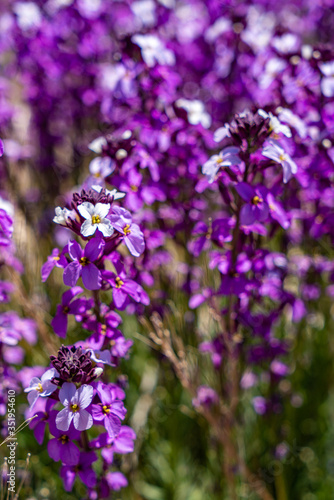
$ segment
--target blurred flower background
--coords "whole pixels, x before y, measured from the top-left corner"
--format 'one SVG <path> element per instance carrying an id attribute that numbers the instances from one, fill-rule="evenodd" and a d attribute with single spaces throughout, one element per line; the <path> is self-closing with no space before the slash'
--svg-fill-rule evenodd
<path id="1" fill-rule="evenodd" d="M 256 0 L 60 0 L 0 1 L 0 135 L 3 144 L 0 161 L 0 428 L 3 441 L 8 435 L 8 389 L 16 390 L 16 428 L 26 419 L 35 417 L 17 436 L 16 483 L 21 499 L 111 498 L 157 500 L 277 499 L 326 500 L 334 497 L 334 366 L 333 362 L 334 230 L 334 0 Z M 7 496 L 7 443 L 0 447 L 2 479 L 1 499 Z M 25 471 L 27 453 L 32 454 Z"/>

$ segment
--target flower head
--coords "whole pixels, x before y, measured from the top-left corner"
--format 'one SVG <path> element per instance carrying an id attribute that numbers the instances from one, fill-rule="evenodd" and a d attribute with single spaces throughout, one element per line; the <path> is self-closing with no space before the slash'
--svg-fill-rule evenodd
<path id="1" fill-rule="evenodd" d="M 96 206 L 89 202 L 84 202 L 77 207 L 80 214 L 85 220 L 81 227 L 81 234 L 86 237 L 92 236 L 98 229 L 105 237 L 110 237 L 113 233 L 113 228 L 110 221 L 105 217 L 108 215 L 110 208 L 110 204 L 97 203 Z"/>
<path id="2" fill-rule="evenodd" d="M 57 429 L 64 431 L 68 430 L 72 421 L 76 430 L 82 431 L 90 428 L 93 424 L 93 419 L 90 413 L 86 409 L 91 403 L 93 396 L 93 387 L 88 385 L 82 385 L 77 391 L 75 384 L 66 382 L 63 385 L 59 392 L 59 397 L 62 404 L 64 405 L 64 409 L 57 414 L 56 421 L 56 425 Z"/>

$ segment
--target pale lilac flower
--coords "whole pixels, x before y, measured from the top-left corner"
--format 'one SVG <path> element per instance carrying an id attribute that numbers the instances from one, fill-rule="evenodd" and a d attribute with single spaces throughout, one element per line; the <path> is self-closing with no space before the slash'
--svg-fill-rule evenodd
<path id="1" fill-rule="evenodd" d="M 83 385 L 77 390 L 74 383 L 65 382 L 59 392 L 59 399 L 65 408 L 58 413 L 56 419 L 56 425 L 59 430 L 67 431 L 72 421 L 76 430 L 83 431 L 89 429 L 93 424 L 93 419 L 91 414 L 86 409 L 92 401 L 93 397 L 93 387 L 88 385 Z"/>
<path id="2" fill-rule="evenodd" d="M 283 182 L 287 183 L 292 176 L 292 174 L 296 174 L 298 169 L 296 164 L 291 158 L 276 141 L 270 140 L 262 151 L 262 155 L 275 161 L 281 164 L 283 168 Z"/>
<path id="3" fill-rule="evenodd" d="M 86 237 L 93 235 L 97 229 L 106 237 L 110 237 L 113 233 L 113 228 L 110 221 L 105 217 L 108 215 L 110 208 L 110 204 L 97 203 L 96 206 L 89 202 L 84 202 L 77 207 L 77 208 L 82 217 L 86 219 L 81 228 L 81 234 Z"/>
<path id="4" fill-rule="evenodd" d="M 157 36 L 149 34 L 143 35 L 137 34 L 132 37 L 132 42 L 138 45 L 141 49 L 142 56 L 147 66 L 152 67 L 157 63 L 164 65 L 175 65 L 175 56 L 173 52 L 165 47 L 161 40 Z"/>
<path id="5" fill-rule="evenodd" d="M 131 4 L 130 7 L 139 22 L 141 26 L 139 27 L 145 27 L 143 26 L 149 27 L 154 25 L 156 21 L 155 7 L 155 2 L 152 0 L 138 0 Z"/>
<path id="6" fill-rule="evenodd" d="M 232 29 L 232 25 L 230 20 L 224 17 L 221 17 L 216 20 L 214 24 L 209 27 L 206 31 L 204 36 L 206 41 L 211 43 L 215 41 L 219 36 L 228 31 Z"/>
<path id="7" fill-rule="evenodd" d="M 46 397 L 53 393 L 57 388 L 57 386 L 51 382 L 51 379 L 58 376 L 58 372 L 53 368 L 48 370 L 42 375 L 41 379 L 37 378 L 38 377 L 33 377 L 29 385 L 24 391 L 29 393 L 27 398 L 30 405 L 30 410 L 34 406 L 39 396 Z"/>
<path id="8" fill-rule="evenodd" d="M 259 86 L 264 89 L 268 88 L 273 82 L 280 73 L 286 68 L 287 64 L 284 60 L 274 57 L 269 60 L 265 65 L 264 72 L 260 75 L 259 82 Z"/>
<path id="9" fill-rule="evenodd" d="M 202 167 L 202 173 L 208 177 L 208 182 L 213 183 L 215 179 L 217 173 L 221 167 L 229 167 L 233 165 L 237 165 L 241 163 L 241 160 L 238 155 L 239 149 L 236 147 L 227 147 L 222 150 L 218 155 L 213 155 Z"/>
<path id="10" fill-rule="evenodd" d="M 203 102 L 199 100 L 189 100 L 181 98 L 176 101 L 176 106 L 182 108 L 187 111 L 188 119 L 189 123 L 193 125 L 201 124 L 205 128 L 209 128 L 212 121 L 210 116 L 205 110 L 205 106 Z"/>
<path id="11" fill-rule="evenodd" d="M 115 169 L 115 163 L 111 158 L 107 157 L 95 157 L 91 162 L 89 166 L 89 168 L 91 175 L 97 179 L 104 179 L 113 173 Z"/>
<path id="12" fill-rule="evenodd" d="M 112 352 L 107 349 L 103 350 L 98 350 L 88 349 L 87 352 L 91 352 L 91 356 L 90 359 L 94 361 L 96 363 L 106 364 L 111 366 L 115 366 L 115 365 L 111 360 L 111 353 Z"/>
<path id="13" fill-rule="evenodd" d="M 278 117 L 281 122 L 289 123 L 288 124 L 295 129 L 301 138 L 305 138 L 307 135 L 307 127 L 303 120 L 292 112 L 290 109 L 284 108 L 277 108 L 276 112 L 280 112 L 279 113 Z"/>
<path id="14" fill-rule="evenodd" d="M 275 37 L 272 42 L 272 44 L 275 48 L 278 51 L 284 54 L 287 54 L 295 52 L 298 50 L 300 43 L 299 44 L 299 39 L 295 34 L 291 33 L 286 33 L 279 37 Z"/>
<path id="15" fill-rule="evenodd" d="M 324 76 L 321 81 L 321 90 L 324 96 L 329 97 L 333 97 L 334 95 L 334 61 L 329 61 L 331 62 L 324 63 L 320 65 L 320 69 Z"/>
<path id="16" fill-rule="evenodd" d="M 263 109 L 259 109 L 258 114 L 264 118 L 269 118 L 269 131 L 274 133 L 277 134 L 281 133 L 290 139 L 292 135 L 290 128 L 287 126 L 282 124 L 277 117 L 272 114 L 271 112 L 267 113 Z"/>
<path id="17" fill-rule="evenodd" d="M 230 137 L 229 123 L 225 123 L 223 127 L 221 127 L 215 131 L 214 136 L 214 140 L 215 142 L 219 142 L 226 138 L 226 137 Z"/>

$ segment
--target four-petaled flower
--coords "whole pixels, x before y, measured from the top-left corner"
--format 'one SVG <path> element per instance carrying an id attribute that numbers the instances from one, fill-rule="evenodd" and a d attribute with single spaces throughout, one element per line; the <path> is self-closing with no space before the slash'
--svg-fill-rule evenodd
<path id="1" fill-rule="evenodd" d="M 51 322 L 51 324 L 56 334 L 63 338 L 67 337 L 66 336 L 68 319 L 68 314 L 74 314 L 72 315 L 82 314 L 86 311 L 90 304 L 88 300 L 84 298 L 80 298 L 75 300 L 71 300 L 76 296 L 84 291 L 81 287 L 74 287 L 65 292 L 62 297 L 61 304 L 57 306 L 57 310 L 56 314 Z"/>
<path id="2" fill-rule="evenodd" d="M 113 228 L 111 222 L 105 217 L 108 215 L 110 208 L 110 203 L 105 204 L 103 203 L 98 203 L 95 205 L 89 202 L 83 202 L 82 204 L 78 205 L 77 209 L 82 217 L 87 220 L 83 223 L 81 227 L 81 234 L 85 237 L 91 236 L 98 230 L 106 237 L 110 237 L 113 233 Z"/>
<path id="3" fill-rule="evenodd" d="M 81 275 L 84 286 L 89 290 L 95 290 L 101 288 L 101 274 L 99 270 L 93 262 L 97 260 L 103 249 L 105 244 L 104 240 L 97 238 L 92 238 L 87 244 L 84 251 L 76 241 L 72 240 L 68 243 L 68 252 L 73 261 L 74 262 L 69 263 L 65 269 L 63 276 L 64 284 L 71 287 L 75 286 Z"/>
<path id="4" fill-rule="evenodd" d="M 115 438 L 118 434 L 121 428 L 121 420 L 125 419 L 126 410 L 124 407 L 123 402 L 117 398 L 115 391 L 106 384 L 98 383 L 97 392 L 101 400 L 101 404 L 92 405 L 92 413 L 95 421 L 104 421 L 104 425 L 110 437 Z"/>
<path id="5" fill-rule="evenodd" d="M 51 458 L 56 461 L 61 460 L 63 464 L 71 466 L 79 464 L 80 452 L 77 446 L 71 441 L 80 439 L 80 432 L 76 430 L 71 426 L 68 431 L 63 431 L 57 428 L 56 423 L 56 418 L 57 412 L 52 410 L 49 417 L 49 429 L 54 438 L 49 441 L 47 446 L 48 452 Z"/>
<path id="6" fill-rule="evenodd" d="M 233 146 L 224 148 L 218 155 L 213 155 L 202 167 L 202 173 L 208 177 L 208 182 L 213 183 L 215 179 L 216 175 L 220 168 L 225 167 L 229 167 L 233 165 L 237 165 L 241 163 L 241 160 L 238 155 L 239 151 L 239 148 Z"/>
<path id="7" fill-rule="evenodd" d="M 240 213 L 240 223 L 243 225 L 252 225 L 256 221 L 263 222 L 268 218 L 269 210 L 268 204 L 266 201 L 267 189 L 262 186 L 253 187 L 243 182 L 236 185 L 236 189 L 241 198 L 247 202 L 246 204 L 242 206 Z"/>
<path id="8" fill-rule="evenodd" d="M 85 409 L 89 406 L 92 400 L 94 391 L 92 386 L 88 385 L 83 385 L 77 390 L 74 383 L 65 382 L 59 392 L 59 398 L 64 407 L 57 415 L 56 420 L 56 425 L 57 429 L 64 431 L 68 430 L 72 421 L 76 430 L 83 431 L 92 427 L 93 423 L 92 415 Z"/>

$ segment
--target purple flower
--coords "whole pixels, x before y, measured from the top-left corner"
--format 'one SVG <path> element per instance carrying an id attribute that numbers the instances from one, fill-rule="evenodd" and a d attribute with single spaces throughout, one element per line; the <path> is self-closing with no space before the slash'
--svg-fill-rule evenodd
<path id="1" fill-rule="evenodd" d="M 63 338 L 67 337 L 66 336 L 68 319 L 68 314 L 83 314 L 87 309 L 87 302 L 90 307 L 90 302 L 83 298 L 81 299 L 72 300 L 75 296 L 83 292 L 83 289 L 80 287 L 74 287 L 64 293 L 62 297 L 61 304 L 57 306 L 57 311 L 55 316 L 51 322 L 51 324 L 56 334 Z"/>
<path id="2" fill-rule="evenodd" d="M 253 187 L 243 182 L 236 185 L 236 189 L 241 198 L 247 202 L 247 204 L 243 205 L 240 212 L 240 223 L 243 225 L 252 225 L 256 221 L 263 222 L 268 218 L 269 210 L 268 204 L 266 201 L 267 189 L 262 186 Z"/>
<path id="3" fill-rule="evenodd" d="M 204 385 L 203 386 L 199 386 L 197 390 L 197 396 L 192 401 L 193 406 L 197 408 L 197 407 L 204 406 L 210 407 L 211 406 L 219 401 L 217 393 L 211 387 Z"/>
<path id="4" fill-rule="evenodd" d="M 41 272 L 42 282 L 45 282 L 49 276 L 54 267 L 62 267 L 62 268 L 66 267 L 67 263 L 67 261 L 64 255 L 65 248 L 61 254 L 59 254 L 59 249 L 55 248 L 57 249 L 53 249 L 51 255 L 47 257 L 47 262 L 45 262 L 41 269 Z"/>
<path id="5" fill-rule="evenodd" d="M 60 477 L 63 479 L 65 491 L 71 491 L 77 474 L 83 483 L 89 488 L 93 488 L 96 483 L 96 474 L 91 465 L 98 459 L 97 455 L 93 452 L 87 452 L 89 453 L 82 452 L 80 454 L 79 463 L 73 466 L 65 465 L 60 470 Z"/>
<path id="6" fill-rule="evenodd" d="M 93 396 L 93 387 L 88 385 L 82 385 L 77 391 L 75 384 L 71 383 L 65 382 L 59 392 L 59 399 L 65 408 L 58 413 L 56 419 L 56 425 L 59 430 L 66 431 L 68 430 L 73 419 L 75 429 L 82 431 L 90 428 L 93 424 L 93 419 L 90 413 L 86 409 L 91 403 Z"/>
<path id="7" fill-rule="evenodd" d="M 101 273 L 93 262 L 97 260 L 101 253 L 105 245 L 104 240 L 98 238 L 94 238 L 88 242 L 84 250 L 80 246 L 76 241 L 72 240 L 68 243 L 68 252 L 73 261 L 65 267 L 63 278 L 64 284 L 71 287 L 75 286 L 80 276 L 82 276 L 84 286 L 89 290 L 95 290 L 101 288 Z"/>
<path id="8" fill-rule="evenodd" d="M 277 142 L 271 139 L 264 148 L 262 152 L 262 155 L 269 158 L 282 165 L 283 169 L 283 182 L 287 183 L 294 173 L 295 175 L 298 169 L 296 164 Z"/>
<path id="9" fill-rule="evenodd" d="M 52 408 L 58 401 L 51 399 L 47 399 L 45 400 L 37 400 L 44 402 L 45 406 L 43 412 L 39 407 L 39 411 L 35 414 L 35 418 L 30 422 L 29 427 L 34 430 L 34 435 L 38 443 L 41 445 L 43 441 L 46 425 L 49 419 L 50 413 L 49 413 Z"/>
<path id="10" fill-rule="evenodd" d="M 122 265 L 116 262 L 114 265 L 118 274 L 115 274 L 110 271 L 102 271 L 103 279 L 105 280 L 110 284 L 113 289 L 113 300 L 117 309 L 122 310 L 125 308 L 128 302 L 128 295 L 137 302 L 140 302 L 146 305 L 149 303 L 149 299 L 146 293 L 141 286 L 134 281 L 128 278 L 126 274 Z"/>
<path id="11" fill-rule="evenodd" d="M 267 197 L 267 201 L 269 208 L 270 212 L 270 216 L 280 224 L 284 229 L 288 229 L 290 226 L 290 222 L 286 213 L 279 202 L 276 201 L 274 197 L 271 193 L 268 193 Z"/>
<path id="12" fill-rule="evenodd" d="M 42 375 L 41 379 L 34 377 L 30 382 L 29 386 L 23 392 L 28 392 L 28 400 L 31 408 L 34 406 L 39 396 L 46 397 L 53 393 L 57 388 L 50 380 L 58 375 L 57 371 L 53 368 L 48 370 Z"/>
<path id="13" fill-rule="evenodd" d="M 104 421 L 104 425 L 110 437 L 115 438 L 118 434 L 121 428 L 121 420 L 125 419 L 126 410 L 124 407 L 123 402 L 117 399 L 116 396 L 115 391 L 106 384 L 98 383 L 97 392 L 101 400 L 101 404 L 93 405 L 92 408 L 93 419 L 99 422 L 103 420 Z"/>
<path id="14" fill-rule="evenodd" d="M 227 167 L 234 165 L 238 165 L 242 162 L 238 155 L 239 151 L 239 148 L 231 146 L 233 147 L 228 147 L 222 150 L 218 155 L 214 155 L 203 165 L 202 169 L 202 173 L 207 176 L 209 183 L 213 183 L 215 179 L 216 175 L 220 168 Z"/>
<path id="15" fill-rule="evenodd" d="M 114 453 L 123 454 L 131 453 L 134 449 L 134 440 L 136 439 L 136 435 L 134 431 L 130 427 L 126 426 L 122 426 L 117 436 L 113 438 L 107 433 L 103 433 L 96 439 L 90 443 L 91 446 L 98 449 L 102 449 L 101 454 L 104 460 L 109 464 L 113 464 L 113 457 Z"/>
<path id="16" fill-rule="evenodd" d="M 95 205 L 89 202 L 83 202 L 82 204 L 78 205 L 77 209 L 82 217 L 86 219 L 81 228 L 81 234 L 85 237 L 91 236 L 98 230 L 106 237 L 110 237 L 113 233 L 113 229 L 111 223 L 106 217 L 108 215 L 110 208 L 110 203 L 107 204 L 103 203 L 98 203 Z"/>
<path id="17" fill-rule="evenodd" d="M 145 248 L 144 236 L 137 224 L 132 223 L 132 218 L 130 213 L 126 209 L 119 207 L 113 207 L 113 213 L 108 217 L 112 224 L 114 228 L 119 232 L 124 235 L 123 240 L 130 252 L 133 256 L 137 257 L 142 254 Z"/>
<path id="18" fill-rule="evenodd" d="M 77 440 L 80 438 L 80 432 L 74 429 L 70 426 L 69 430 L 65 431 L 59 430 L 56 425 L 56 417 L 58 413 L 55 411 L 50 412 L 49 427 L 50 433 L 56 438 L 50 440 L 47 447 L 49 455 L 53 460 L 57 461 L 61 460 L 63 464 L 71 466 L 79 464 L 80 452 L 77 446 L 70 441 Z"/>
<path id="19" fill-rule="evenodd" d="M 124 487 L 128 486 L 128 482 L 127 480 L 123 474 L 119 472 L 110 472 L 106 474 L 106 477 L 108 484 L 113 491 L 117 491 Z"/>

